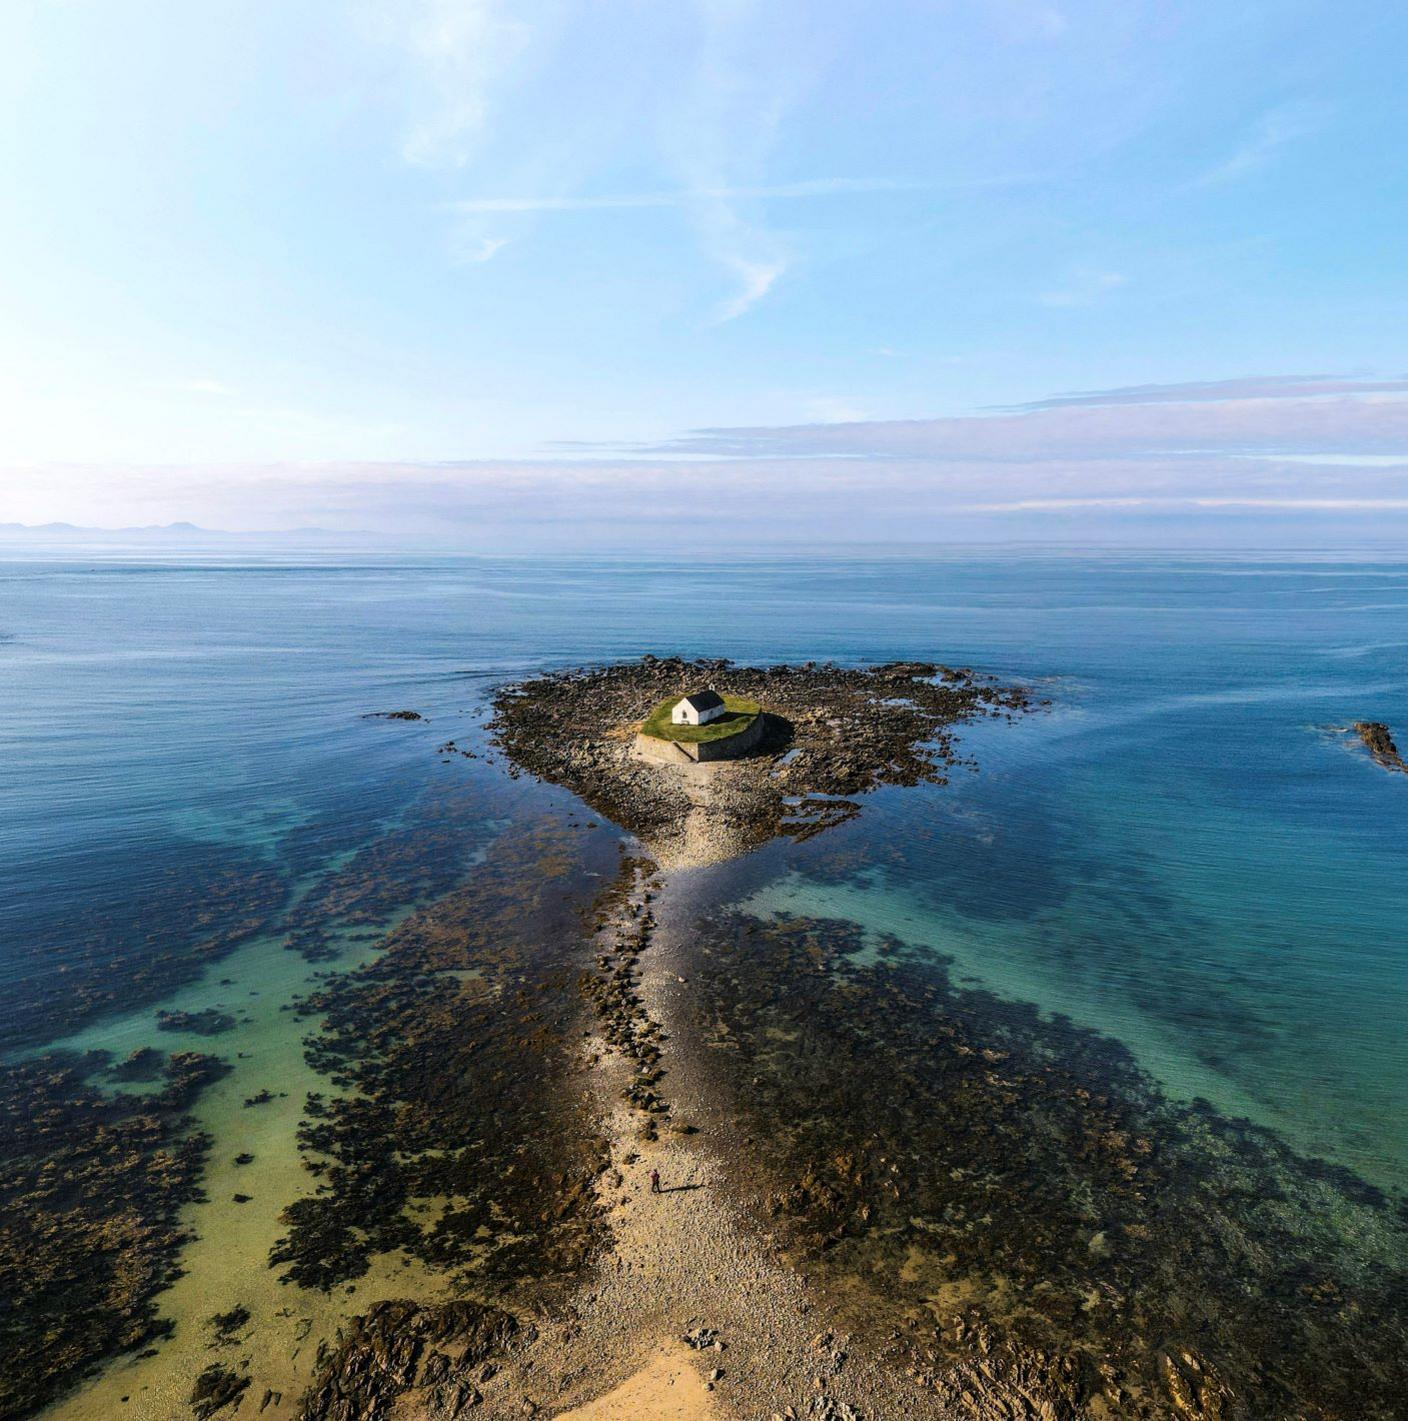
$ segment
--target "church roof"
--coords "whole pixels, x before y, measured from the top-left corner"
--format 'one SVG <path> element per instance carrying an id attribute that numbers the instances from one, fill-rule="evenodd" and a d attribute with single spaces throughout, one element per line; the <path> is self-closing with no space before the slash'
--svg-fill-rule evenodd
<path id="1" fill-rule="evenodd" d="M 684 697 L 682 701 L 697 711 L 702 711 L 714 709 L 724 706 L 724 699 L 712 689 L 693 693 Z"/>

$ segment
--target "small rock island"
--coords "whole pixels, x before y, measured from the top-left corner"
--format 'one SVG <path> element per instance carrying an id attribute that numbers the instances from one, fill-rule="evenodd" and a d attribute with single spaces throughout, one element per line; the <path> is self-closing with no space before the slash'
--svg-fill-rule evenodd
<path id="1" fill-rule="evenodd" d="M 1388 726 L 1382 722 L 1356 721 L 1352 727 L 1369 751 L 1374 761 L 1385 769 L 1408 773 L 1408 765 L 1395 742 Z"/>
<path id="2" fill-rule="evenodd" d="M 860 812 L 855 797 L 880 786 L 940 782 L 959 758 L 953 732 L 964 721 L 1022 713 L 1033 704 L 1027 691 L 963 669 L 913 660 L 859 668 L 812 662 L 799 665 L 746 666 L 727 661 L 645 655 L 636 661 L 542 675 L 503 689 L 495 700 L 491 728 L 498 747 L 519 769 L 570 789 L 599 812 L 638 837 L 664 868 L 706 863 L 734 856 L 781 834 L 804 839 Z"/>

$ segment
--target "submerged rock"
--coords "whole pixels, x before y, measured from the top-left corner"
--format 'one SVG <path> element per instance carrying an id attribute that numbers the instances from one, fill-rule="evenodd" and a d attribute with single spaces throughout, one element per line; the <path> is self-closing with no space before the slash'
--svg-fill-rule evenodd
<path id="1" fill-rule="evenodd" d="M 234 1029 L 237 1023 L 233 1016 L 214 1007 L 195 1012 L 160 1010 L 157 1014 L 157 1029 L 170 1032 L 183 1032 L 205 1036 L 211 1036 L 224 1033 Z"/>
<path id="2" fill-rule="evenodd" d="M 208 1421 L 224 1408 L 240 1402 L 244 1393 L 251 1383 L 251 1377 L 239 1373 L 222 1363 L 214 1363 L 201 1372 L 193 1387 L 190 1399 L 191 1410 L 198 1421 Z"/>

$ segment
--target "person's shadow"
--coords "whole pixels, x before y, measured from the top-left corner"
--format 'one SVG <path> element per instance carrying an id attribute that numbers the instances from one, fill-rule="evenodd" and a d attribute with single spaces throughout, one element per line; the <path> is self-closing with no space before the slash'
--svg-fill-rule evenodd
<path id="1" fill-rule="evenodd" d="M 696 1190 L 704 1187 L 703 1183 L 688 1183 L 672 1186 L 662 1186 L 659 1192 L 663 1194 Z"/>

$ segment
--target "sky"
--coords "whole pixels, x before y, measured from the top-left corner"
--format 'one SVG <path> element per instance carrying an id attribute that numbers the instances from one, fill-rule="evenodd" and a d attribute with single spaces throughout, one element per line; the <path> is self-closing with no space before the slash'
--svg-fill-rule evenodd
<path id="1" fill-rule="evenodd" d="M 0 9 L 0 522 L 348 529 L 467 547 L 840 539 L 1327 540 L 1408 533 L 1408 84 L 1408 9 L 1379 0 L 302 0 L 8 0 Z"/>

